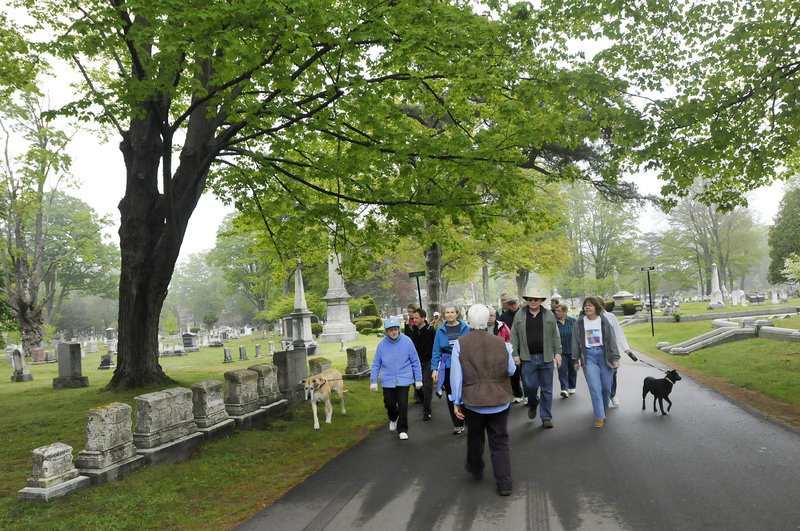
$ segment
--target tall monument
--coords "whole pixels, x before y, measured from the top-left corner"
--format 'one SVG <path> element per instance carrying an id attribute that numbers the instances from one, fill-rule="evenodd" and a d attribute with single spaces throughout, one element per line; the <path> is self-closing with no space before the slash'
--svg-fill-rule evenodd
<path id="1" fill-rule="evenodd" d="M 342 341 L 357 341 L 361 336 L 351 321 L 348 302 L 351 297 L 344 286 L 344 281 L 340 271 L 341 256 L 333 252 L 329 258 L 329 288 L 323 299 L 327 304 L 327 321 L 324 325 L 320 339 L 320 343 L 334 343 Z"/>
<path id="2" fill-rule="evenodd" d="M 712 265 L 712 272 L 710 305 L 706 308 L 712 310 L 725 308 L 726 306 L 723 300 L 723 295 L 720 286 L 717 266 L 714 262 Z"/>
<path id="3" fill-rule="evenodd" d="M 308 310 L 305 295 L 300 264 L 298 261 L 298 266 L 295 271 L 295 294 L 294 311 L 289 315 L 291 319 L 293 330 L 293 345 L 295 349 L 307 348 L 307 355 L 316 355 L 319 347 L 313 337 L 310 318 L 313 313 Z"/>

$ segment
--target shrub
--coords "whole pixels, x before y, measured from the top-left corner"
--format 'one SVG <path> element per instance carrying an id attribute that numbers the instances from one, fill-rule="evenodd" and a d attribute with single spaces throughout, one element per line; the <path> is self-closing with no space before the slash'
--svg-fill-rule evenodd
<path id="1" fill-rule="evenodd" d="M 609 312 L 613 312 L 615 305 L 615 301 L 613 300 L 609 300 L 611 301 L 605 301 L 605 311 Z"/>
<path id="2" fill-rule="evenodd" d="M 195 334 L 200 331 L 200 327 L 191 327 L 190 330 L 191 333 Z"/>
<path id="3" fill-rule="evenodd" d="M 621 305 L 623 312 L 623 314 L 627 316 L 630 315 L 634 315 L 636 312 L 636 303 L 634 302 L 623 302 Z"/>
<path id="4" fill-rule="evenodd" d="M 378 308 L 374 300 L 371 296 L 366 295 L 361 297 L 367 301 L 362 311 L 362 316 L 375 316 L 380 317 L 380 313 Z"/>
<path id="5" fill-rule="evenodd" d="M 376 333 L 377 331 L 378 330 L 371 328 L 367 327 L 360 330 L 360 333 L 364 335 L 371 335 Z"/>
<path id="6" fill-rule="evenodd" d="M 370 329 L 372 328 L 372 324 L 370 321 L 366 320 L 353 320 L 353 322 L 355 326 L 357 331 L 361 332 L 366 329 Z"/>
<path id="7" fill-rule="evenodd" d="M 314 323 L 311 323 L 311 329 L 312 333 L 314 336 L 318 336 L 322 333 L 323 329 L 323 324 L 318 322 Z"/>
<path id="8" fill-rule="evenodd" d="M 356 329 L 360 331 L 359 327 L 359 323 L 364 323 L 361 328 L 366 327 L 375 328 L 377 329 L 383 327 L 383 320 L 378 316 L 371 316 L 367 315 L 369 316 L 364 316 L 353 318 L 351 322 L 356 325 Z"/>
<path id="9" fill-rule="evenodd" d="M 681 312 L 673 312 L 672 315 L 675 321 L 676 322 L 680 322 L 681 318 Z"/>

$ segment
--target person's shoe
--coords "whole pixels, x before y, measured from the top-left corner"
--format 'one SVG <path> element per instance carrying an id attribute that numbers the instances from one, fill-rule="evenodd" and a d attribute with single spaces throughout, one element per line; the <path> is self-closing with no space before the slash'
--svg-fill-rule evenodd
<path id="1" fill-rule="evenodd" d="M 529 419 L 534 419 L 536 416 L 537 410 L 537 406 L 534 405 L 533 407 L 529 407 L 528 409 L 528 413 L 527 414 Z"/>
<path id="2" fill-rule="evenodd" d="M 527 405 L 528 404 L 528 400 L 527 396 L 523 398 L 523 404 Z"/>
<path id="3" fill-rule="evenodd" d="M 611 397 L 610 402 L 611 400 L 611 404 L 615 407 L 619 407 L 620 406 L 620 402 L 618 398 L 615 396 L 616 397 Z"/>
<path id="4" fill-rule="evenodd" d="M 521 403 L 523 400 L 523 398 L 521 397 L 514 397 L 513 400 L 514 403 Z"/>
<path id="5" fill-rule="evenodd" d="M 553 427 L 553 425 L 551 419 L 543 419 L 542 422 L 542 427 L 545 429 L 552 429 Z"/>
<path id="6" fill-rule="evenodd" d="M 605 423 L 603 419 L 596 419 L 594 422 L 594 427 L 597 428 L 603 428 Z"/>
<path id="7" fill-rule="evenodd" d="M 437 390 L 436 389 L 435 394 L 439 400 L 440 399 L 441 399 L 443 395 L 443 392 L 441 390 Z"/>
<path id="8" fill-rule="evenodd" d="M 568 398 L 569 394 L 570 393 L 566 390 L 561 390 L 560 395 L 563 398 Z"/>
<path id="9" fill-rule="evenodd" d="M 574 394 L 576 393 L 576 389 L 574 388 L 570 388 L 568 391 L 570 395 Z"/>
<path id="10" fill-rule="evenodd" d="M 432 417 L 430 413 L 425 413 L 427 414 L 423 414 L 422 420 L 425 421 L 430 421 Z"/>
<path id="11" fill-rule="evenodd" d="M 451 432 L 455 435 L 459 435 L 463 433 L 465 428 L 463 427 L 465 426 L 457 426 L 453 428 L 453 432 Z"/>
<path id="12" fill-rule="evenodd" d="M 509 496 L 511 493 L 511 488 L 503 488 L 499 487 L 498 486 L 497 491 L 500 496 Z"/>
<path id="13" fill-rule="evenodd" d="M 399 433 L 399 439 L 402 440 L 406 440 L 408 439 L 408 435 L 406 432 L 403 432 Z"/>
<path id="14" fill-rule="evenodd" d="M 392 431 L 396 431 L 397 427 L 397 420 L 393 421 L 390 421 L 389 426 L 389 430 Z"/>

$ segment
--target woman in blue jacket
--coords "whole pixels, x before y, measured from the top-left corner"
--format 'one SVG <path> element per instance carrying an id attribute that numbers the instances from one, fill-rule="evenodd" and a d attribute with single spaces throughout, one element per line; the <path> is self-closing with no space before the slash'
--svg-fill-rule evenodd
<path id="1" fill-rule="evenodd" d="M 468 333 L 471 329 L 464 321 L 458 318 L 458 308 L 453 304 L 449 304 L 444 307 L 444 314 L 445 322 L 436 331 L 431 365 L 432 369 L 432 379 L 437 385 L 436 395 L 440 396 L 443 385 L 447 396 L 447 407 L 453 423 L 453 434 L 458 435 L 464 432 L 464 420 L 458 418 L 455 413 L 450 398 L 451 391 L 450 382 L 450 373 L 452 348 L 458 338 Z"/>
<path id="2" fill-rule="evenodd" d="M 407 419 L 408 407 L 409 386 L 414 384 L 417 389 L 422 388 L 422 377 L 420 361 L 412 340 L 407 336 L 400 334 L 400 324 L 397 318 L 389 318 L 384 321 L 384 327 L 386 335 L 379 343 L 377 347 L 371 370 L 371 390 L 377 391 L 379 374 L 383 392 L 384 404 L 387 410 L 390 431 L 397 431 L 400 439 L 408 440 L 408 423 Z"/>

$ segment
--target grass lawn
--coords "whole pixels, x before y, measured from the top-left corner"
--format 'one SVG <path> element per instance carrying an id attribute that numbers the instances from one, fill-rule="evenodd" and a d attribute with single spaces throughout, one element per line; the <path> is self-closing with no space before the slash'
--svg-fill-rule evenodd
<path id="1" fill-rule="evenodd" d="M 333 423 L 325 425 L 323 412 L 320 432 L 314 432 L 310 404 L 305 404 L 272 421 L 267 429 L 238 433 L 228 438 L 201 446 L 193 459 L 185 463 L 148 466 L 120 481 L 89 489 L 46 503 L 17 501 L 17 491 L 24 487 L 32 469 L 30 452 L 35 448 L 56 442 L 72 445 L 74 458 L 86 445 L 86 410 L 111 402 L 124 402 L 134 407 L 133 397 L 152 390 L 110 394 L 101 390 L 111 378 L 111 371 L 99 371 L 100 353 L 87 355 L 83 362 L 83 374 L 89 377 L 90 388 L 53 390 L 52 379 L 58 376 L 57 364 L 29 365 L 35 381 L 12 383 L 10 363 L 0 362 L 6 375 L 0 382 L 0 400 L 5 408 L 0 421 L 0 529 L 227 529 L 250 516 L 386 421 L 380 394 L 369 391 L 369 380 L 345 381 L 345 400 L 348 416 L 342 417 L 337 397 L 333 398 Z M 268 355 L 261 361 L 253 358 L 255 341 L 245 338 L 225 344 L 233 350 L 234 363 L 223 364 L 223 348 L 206 348 L 185 357 L 160 358 L 165 372 L 185 387 L 205 379 L 223 380 L 224 372 L 271 360 Z M 322 344 L 322 355 L 344 372 L 347 354 L 339 351 L 339 344 Z M 378 341 L 375 336 L 363 336 L 357 344 L 366 345 L 370 362 Z M 239 344 L 247 344 L 250 361 L 238 361 Z M 267 353 L 267 341 L 261 341 L 263 351 Z"/>
<path id="2" fill-rule="evenodd" d="M 790 298 L 788 302 L 783 304 L 771 304 L 768 300 L 766 304 L 759 306 L 747 305 L 749 306 L 731 306 L 729 303 L 725 308 L 716 310 L 707 310 L 709 302 L 689 302 L 680 304 L 680 312 L 684 315 L 690 315 L 710 313 L 722 313 L 734 311 L 761 309 L 778 308 L 789 306 L 800 307 L 800 298 Z M 661 315 L 661 311 L 654 311 L 654 314 Z"/>

